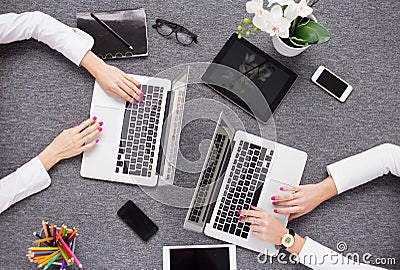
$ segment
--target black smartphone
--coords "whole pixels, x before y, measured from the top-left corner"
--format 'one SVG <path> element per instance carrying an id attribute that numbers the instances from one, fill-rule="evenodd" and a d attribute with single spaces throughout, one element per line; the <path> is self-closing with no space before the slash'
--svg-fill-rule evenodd
<path id="1" fill-rule="evenodd" d="M 130 200 L 129 200 L 118 210 L 117 215 L 130 227 L 131 227 L 142 240 L 145 241 L 149 240 L 158 230 L 157 226 L 149 217 Z"/>

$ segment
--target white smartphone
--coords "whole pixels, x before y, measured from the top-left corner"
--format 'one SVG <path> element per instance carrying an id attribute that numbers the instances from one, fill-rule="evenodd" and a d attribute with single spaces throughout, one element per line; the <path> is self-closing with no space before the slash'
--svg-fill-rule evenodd
<path id="1" fill-rule="evenodd" d="M 344 102 L 350 94 L 353 89 L 352 86 L 325 67 L 320 65 L 313 75 L 311 79 L 312 81 L 333 96 L 339 100 L 339 101 Z"/>

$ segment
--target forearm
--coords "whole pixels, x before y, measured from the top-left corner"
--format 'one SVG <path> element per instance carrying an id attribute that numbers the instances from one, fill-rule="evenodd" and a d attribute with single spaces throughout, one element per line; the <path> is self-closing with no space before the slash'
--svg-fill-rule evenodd
<path id="1" fill-rule="evenodd" d="M 78 29 L 72 28 L 64 24 L 48 15 L 41 12 L 36 11 L 34 12 L 27 12 L 19 14 L 12 13 L 0 15 L 0 43 L 6 43 L 33 38 L 48 45 L 50 47 L 58 51 L 77 65 L 79 64 L 86 53 L 92 48 L 94 41 L 92 37 L 86 33 Z"/>
<path id="2" fill-rule="evenodd" d="M 15 203 L 27 197 L 44 189 L 50 185 L 51 181 L 50 177 L 44 168 L 38 156 L 27 163 L 11 174 L 7 176 L 0 180 L 0 213 L 2 212 Z"/>
<path id="3" fill-rule="evenodd" d="M 385 174 L 391 173 L 397 176 L 400 176 L 400 147 L 392 144 L 382 144 L 382 145 L 375 147 L 364 152 L 337 162 L 328 166 L 327 167 L 328 172 L 333 179 L 335 183 L 338 193 L 340 193 L 370 181 Z"/>
<path id="4" fill-rule="evenodd" d="M 46 171 L 48 171 L 56 164 L 60 161 L 60 158 L 58 157 L 56 152 L 52 150 L 51 146 L 49 145 L 46 149 L 41 152 L 38 156 L 42 164 Z"/>
<path id="5" fill-rule="evenodd" d="M 83 58 L 80 64 L 83 67 L 95 78 L 97 78 L 101 71 L 104 67 L 106 65 L 104 61 L 95 55 L 92 51 L 88 51 Z"/>

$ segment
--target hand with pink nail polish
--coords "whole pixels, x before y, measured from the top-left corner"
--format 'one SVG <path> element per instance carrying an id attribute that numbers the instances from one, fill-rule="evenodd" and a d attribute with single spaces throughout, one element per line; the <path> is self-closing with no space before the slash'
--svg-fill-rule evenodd
<path id="1" fill-rule="evenodd" d="M 242 210 L 240 214 L 241 216 L 241 222 L 246 222 L 251 224 L 250 229 L 254 236 L 259 238 L 263 240 L 276 245 L 280 245 L 282 236 L 289 231 L 279 222 L 277 218 L 260 208 L 252 206 L 250 210 Z"/>
<path id="2" fill-rule="evenodd" d="M 107 64 L 93 53 L 90 50 L 84 57 L 81 62 L 81 65 L 87 69 L 96 79 L 100 85 L 107 93 L 120 97 L 129 102 L 133 102 L 133 100 L 139 100 L 141 96 L 140 84 L 134 79 L 130 76 L 125 73 L 121 70 L 113 66 Z"/>
<path id="3" fill-rule="evenodd" d="M 321 203 L 337 194 L 337 190 L 333 180 L 330 176 L 323 181 L 317 184 L 300 185 L 295 187 L 289 186 L 284 186 L 280 188 L 281 193 L 277 194 L 271 197 L 271 203 L 275 206 L 282 206 L 278 208 L 275 208 L 274 212 L 281 214 L 290 214 L 289 221 L 299 217 L 306 214 L 310 212 L 320 205 Z"/>
<path id="4" fill-rule="evenodd" d="M 52 142 L 49 146 L 39 154 L 39 158 L 47 171 L 57 163 L 62 160 L 75 156 L 94 147 L 99 141 L 96 137 L 102 130 L 103 122 L 96 122 L 97 117 L 95 116 L 79 124 L 79 125 L 69 129 L 67 129 L 60 133 Z"/>

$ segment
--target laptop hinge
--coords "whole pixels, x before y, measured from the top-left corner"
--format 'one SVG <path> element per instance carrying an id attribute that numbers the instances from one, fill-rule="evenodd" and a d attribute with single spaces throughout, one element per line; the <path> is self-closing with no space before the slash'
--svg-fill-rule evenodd
<path id="1" fill-rule="evenodd" d="M 163 145 L 164 139 L 167 134 L 166 135 L 167 129 L 169 109 L 171 105 L 171 101 L 172 91 L 168 91 L 167 93 L 166 104 L 164 115 L 164 120 L 162 128 L 161 139 L 159 150 L 157 163 L 156 170 L 157 175 L 161 175 L 162 168 L 161 167 L 164 162 L 165 157 L 164 156 Z"/>

